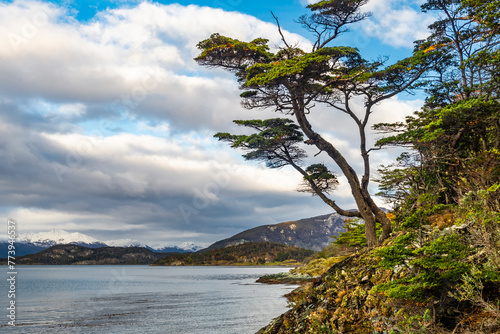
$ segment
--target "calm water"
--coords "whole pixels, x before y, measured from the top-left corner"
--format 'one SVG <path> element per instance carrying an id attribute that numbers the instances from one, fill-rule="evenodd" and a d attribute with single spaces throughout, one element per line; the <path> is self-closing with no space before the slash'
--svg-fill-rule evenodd
<path id="1" fill-rule="evenodd" d="M 265 274 L 287 271 L 287 268 L 251 267 L 161 267 L 139 266 L 18 266 L 16 284 L 16 327 L 7 326 L 8 288 L 6 278 L 0 281 L 1 319 L 0 332 L 33 333 L 191 333 L 217 334 L 254 333 L 267 324 L 275 317 L 286 311 L 286 299 L 281 297 L 296 286 L 270 285 L 254 283 L 258 277 Z M 8 276 L 5 265 L 3 278 Z"/>

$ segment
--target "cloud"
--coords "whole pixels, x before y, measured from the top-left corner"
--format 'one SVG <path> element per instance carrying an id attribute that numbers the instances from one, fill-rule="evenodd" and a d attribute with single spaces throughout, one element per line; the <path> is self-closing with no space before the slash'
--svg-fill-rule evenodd
<path id="1" fill-rule="evenodd" d="M 9 113 L 9 106 L 0 106 L 0 154 L 3 162 L 0 166 L 0 178 L 3 191 L 0 195 L 4 207 L 9 208 L 4 214 L 17 220 L 22 231 L 44 230 L 56 228 L 86 232 L 98 238 L 120 238 L 135 235 L 156 243 L 177 241 L 182 236 L 191 235 L 200 242 L 211 242 L 253 226 L 290 219 L 290 206 L 304 211 L 321 204 L 306 196 L 294 193 L 299 177 L 291 170 L 270 170 L 258 164 L 243 164 L 238 154 L 213 141 L 209 132 L 167 133 L 162 137 L 126 133 L 100 137 L 74 132 L 39 132 L 28 124 L 19 124 L 5 115 Z M 269 213 L 263 218 L 261 210 Z"/>
<path id="2" fill-rule="evenodd" d="M 413 41 L 426 38 L 429 34 L 427 27 L 436 19 L 432 15 L 421 12 L 419 6 L 425 1 L 417 0 L 400 1 L 394 0 L 370 0 L 367 4 L 364 9 L 373 13 L 373 16 L 361 23 L 362 31 L 370 37 L 375 37 L 379 39 L 384 43 L 394 47 L 402 47 L 411 48 L 413 45 Z"/>
<path id="3" fill-rule="evenodd" d="M 191 237 L 201 242 L 213 241 L 257 224 L 274 222 L 281 217 L 289 220 L 290 212 L 281 208 L 295 202 L 297 207 L 308 208 L 301 197 L 292 192 L 298 177 L 291 171 L 270 171 L 259 165 L 241 165 L 242 160 L 237 153 L 214 141 L 211 136 L 225 123 L 231 128 L 231 119 L 247 116 L 247 112 L 240 107 L 237 85 L 228 73 L 201 68 L 192 60 L 197 54 L 196 44 L 215 31 L 245 40 L 267 35 L 273 47 L 279 43 L 280 37 L 274 25 L 244 14 L 197 6 L 163 5 L 144 2 L 134 6 L 102 11 L 88 22 L 79 22 L 64 8 L 49 3 L 32 1 L 0 3 L 0 76 L 9 79 L 0 81 L 0 154 L 4 162 L 0 168 L 4 213 L 19 220 L 20 226 L 29 230 L 46 230 L 54 227 L 92 232 L 100 238 L 130 237 L 131 231 L 156 242 Z M 304 38 L 285 32 L 289 39 L 308 43 Z M 263 219 L 257 211 L 266 207 L 270 216 Z"/>
<path id="4" fill-rule="evenodd" d="M 1 40 L 1 50 L 0 76 L 11 78 L 0 83 L 0 91 L 3 95 L 22 100 L 31 99 L 36 96 L 52 103 L 78 103 L 98 105 L 101 109 L 108 109 L 108 113 L 126 111 L 134 114 L 168 120 L 174 126 L 209 126 L 220 123 L 222 111 L 231 108 L 243 115 L 239 104 L 236 84 L 226 72 L 203 69 L 192 60 L 199 53 L 195 45 L 215 31 L 244 40 L 250 40 L 265 35 L 272 41 L 270 45 L 278 45 L 280 38 L 275 26 L 244 14 L 205 7 L 172 5 L 168 6 L 144 2 L 132 8 L 121 8 L 99 12 L 94 20 L 84 23 L 73 20 L 64 10 L 51 4 L 26 1 L 19 1 L 12 4 L 0 4 Z M 310 42 L 297 35 L 286 33 L 288 39 L 306 45 Z M 80 117 L 98 118 L 102 113 L 88 113 Z"/>
<path id="5" fill-rule="evenodd" d="M 163 5 L 146 2 L 131 6 L 101 11 L 91 21 L 79 22 L 66 8 L 49 3 L 32 1 L 0 2 L 0 77 L 10 79 L 0 81 L 0 182 L 4 215 L 17 219 L 22 232 L 41 231 L 57 228 L 84 232 L 102 240 L 129 238 L 155 243 L 185 241 L 212 242 L 254 226 L 327 213 L 332 211 L 318 199 L 294 192 L 301 177 L 290 169 L 270 170 L 259 164 L 244 162 L 239 153 L 213 140 L 213 132 L 234 130 L 233 119 L 278 117 L 270 111 L 249 112 L 240 106 L 238 86 L 231 74 L 198 66 L 193 59 L 197 54 L 196 43 L 216 31 L 245 41 L 262 36 L 269 38 L 272 46 L 279 45 L 280 37 L 274 25 L 244 14 L 197 6 Z M 342 125 L 331 131 L 328 124 L 340 124 L 336 115 L 319 114 L 320 129 L 340 144 L 349 157 L 357 161 L 355 135 Z M 352 206 L 349 190 L 343 184 L 335 196 L 338 203 L 348 207 Z M 379 114 L 391 117 L 390 109 L 408 109 L 408 103 L 396 100 Z M 296 40 L 307 49 L 310 43 L 302 37 L 285 31 L 288 41 Z"/>

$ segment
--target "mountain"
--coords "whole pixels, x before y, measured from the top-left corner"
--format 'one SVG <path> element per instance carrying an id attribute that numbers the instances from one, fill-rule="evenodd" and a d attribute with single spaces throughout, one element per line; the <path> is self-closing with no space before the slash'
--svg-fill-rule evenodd
<path id="1" fill-rule="evenodd" d="M 109 240 L 102 242 L 107 245 L 111 247 L 141 247 L 146 248 L 154 252 L 159 253 L 171 253 L 175 252 L 177 253 L 194 252 L 204 248 L 203 246 L 197 245 L 191 242 L 185 242 L 177 246 L 167 245 L 163 245 L 151 246 L 140 242 L 136 240 L 128 239 L 120 239 L 118 240 Z"/>
<path id="2" fill-rule="evenodd" d="M 107 246 L 112 247 L 145 247 L 145 245 L 136 240 L 128 239 L 118 239 L 116 240 L 109 240 L 103 241 Z"/>
<path id="3" fill-rule="evenodd" d="M 265 225 L 250 229 L 223 240 L 216 242 L 203 251 L 232 246 L 253 242 L 259 242 L 266 241 L 304 248 L 316 251 L 319 251 L 330 244 L 332 240 L 331 236 L 335 236 L 344 231 L 343 227 L 346 217 L 334 213 L 320 216 L 272 225 Z"/>
<path id="4" fill-rule="evenodd" d="M 16 257 L 16 264 L 34 264 L 57 265 L 98 265 L 121 264 L 151 264 L 152 262 L 165 256 L 164 254 L 154 252 L 145 248 L 137 247 L 108 247 L 92 248 L 71 244 L 65 245 L 55 245 L 39 252 L 39 253 Z"/>
<path id="5" fill-rule="evenodd" d="M 90 236 L 80 233 L 76 232 L 72 233 L 62 230 L 58 229 L 52 229 L 51 231 L 47 232 L 30 233 L 28 234 L 20 235 L 17 240 L 17 243 L 28 244 L 32 244 L 36 246 L 45 247 L 45 248 L 59 244 L 76 244 L 84 246 L 93 248 L 98 247 L 104 247 L 108 245 Z"/>
<path id="6" fill-rule="evenodd" d="M 48 232 L 44 232 L 20 234 L 16 240 L 15 247 L 16 256 L 22 256 L 36 253 L 55 245 L 62 244 L 75 244 L 91 248 L 106 247 L 106 244 L 94 238 L 84 234 L 76 232 L 74 233 L 70 233 L 63 230 L 55 229 Z M 4 251 L 6 255 L 9 243 L 3 239 L 0 243 L 0 249 Z"/>
<path id="7" fill-rule="evenodd" d="M 147 245 L 135 240 L 127 239 L 101 241 L 82 233 L 74 232 L 73 233 L 58 229 L 54 229 L 48 232 L 43 232 L 23 234 L 19 235 L 15 243 L 16 249 L 16 256 L 21 256 L 36 253 L 55 245 L 69 244 L 82 246 L 90 248 L 113 247 L 142 247 L 147 249 L 156 253 L 161 253 L 180 252 L 178 253 L 192 252 L 204 248 L 191 242 L 186 242 L 178 246 L 172 246 L 162 245 L 154 247 Z M 0 250 L 3 249 L 5 254 L 9 244 L 3 239 L 0 243 Z"/>
<path id="8" fill-rule="evenodd" d="M 187 252 L 196 252 L 202 249 L 206 248 L 206 245 L 205 247 L 198 245 L 197 245 L 192 242 L 185 242 L 177 246 L 177 247 Z"/>
<path id="9" fill-rule="evenodd" d="M 170 245 L 159 245 L 151 246 L 132 239 L 109 240 L 101 241 L 87 235 L 76 232 L 71 233 L 63 230 L 55 229 L 48 232 L 31 233 L 18 236 L 16 243 L 16 257 L 36 253 L 55 245 L 66 244 L 77 245 L 90 248 L 113 247 L 142 247 L 156 253 L 179 253 L 198 252 L 253 242 L 273 242 L 318 251 L 329 245 L 332 241 L 330 237 L 337 235 L 342 231 L 345 217 L 335 214 L 330 214 L 272 225 L 261 226 L 247 230 L 229 238 L 217 242 L 204 249 L 199 245 L 189 242 L 174 246 Z M 8 246 L 7 241 L 0 241 L 0 250 L 3 249 L 5 254 Z"/>
<path id="10" fill-rule="evenodd" d="M 315 252 L 302 248 L 269 242 L 252 242 L 243 244 L 194 253 L 174 254 L 168 254 L 163 258 L 154 262 L 153 265 L 182 266 L 217 266 L 240 265 L 261 265 L 266 264 L 295 265 L 299 264 Z"/>

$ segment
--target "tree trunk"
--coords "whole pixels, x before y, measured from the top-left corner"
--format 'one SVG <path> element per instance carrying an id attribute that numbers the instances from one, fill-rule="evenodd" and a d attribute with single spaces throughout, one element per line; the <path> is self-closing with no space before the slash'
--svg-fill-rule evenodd
<path id="1" fill-rule="evenodd" d="M 376 235 L 376 216 L 386 215 L 379 209 L 374 211 L 371 204 L 372 204 L 376 207 L 370 197 L 366 198 L 356 173 L 352 167 L 347 162 L 340 152 L 330 143 L 324 139 L 318 134 L 312 130 L 312 128 L 305 115 L 303 106 L 300 106 L 300 98 L 298 100 L 295 111 L 295 115 L 298 123 L 304 133 L 315 146 L 322 151 L 325 151 L 336 163 L 340 168 L 347 179 L 351 189 L 352 194 L 354 198 L 359 211 L 365 223 L 365 231 L 368 247 L 374 247 L 378 245 L 378 241 Z M 384 219 L 380 222 L 383 223 Z"/>
<path id="2" fill-rule="evenodd" d="M 365 234 L 367 242 L 368 247 L 373 248 L 371 247 L 376 247 L 378 244 L 378 242 L 376 234 L 376 223 L 375 218 L 370 213 L 365 219 L 364 217 L 365 225 Z"/>

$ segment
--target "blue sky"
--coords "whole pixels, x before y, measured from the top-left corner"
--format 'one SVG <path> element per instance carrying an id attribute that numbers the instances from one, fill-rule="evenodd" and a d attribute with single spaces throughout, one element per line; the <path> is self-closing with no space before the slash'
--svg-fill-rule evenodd
<path id="1" fill-rule="evenodd" d="M 1 210 L 4 217 L 17 220 L 20 232 L 46 231 L 55 228 L 85 233 L 102 240 L 129 238 L 153 244 L 178 244 L 189 241 L 207 244 L 259 225 L 304 218 L 327 213 L 332 211 L 316 198 L 295 191 L 301 178 L 292 169 L 270 170 L 261 164 L 243 161 L 239 153 L 214 140 L 213 134 L 220 131 L 237 131 L 231 120 L 280 116 L 270 111 L 250 111 L 240 107 L 238 86 L 231 75 L 220 70 L 199 67 L 192 59 L 197 55 L 196 43 L 216 32 L 243 40 L 266 36 L 273 46 L 279 46 L 280 38 L 270 11 L 278 16 L 287 39 L 305 49 L 310 47 L 309 37 L 294 20 L 306 12 L 306 1 L 252 1 L 230 0 L 161 2 L 139 1 L 23 1 L 0 1 L 0 154 Z M 419 12 L 420 1 L 372 0 L 365 6 L 374 16 L 354 27 L 338 43 L 358 47 L 367 59 L 373 59 L 380 55 L 389 56 L 391 62 L 410 54 L 413 40 L 425 37 L 433 17 Z M 319 107 L 314 113 L 313 124 L 352 161 L 355 168 L 360 168 L 357 140 L 347 119 Z M 421 94 L 399 96 L 379 106 L 372 122 L 400 121 L 422 104 Z M 334 196 L 337 202 L 348 208 L 354 205 L 344 181 Z M 372 155 L 374 165 L 390 162 L 398 152 L 382 151 Z M 328 163 L 327 157 L 321 155 L 315 160 Z"/>

